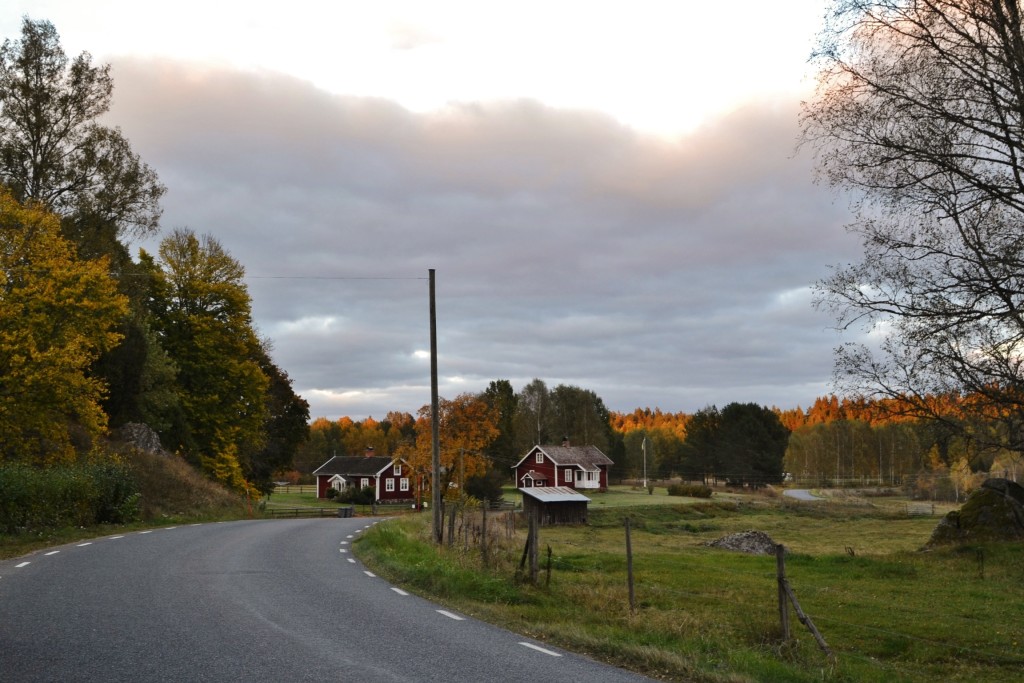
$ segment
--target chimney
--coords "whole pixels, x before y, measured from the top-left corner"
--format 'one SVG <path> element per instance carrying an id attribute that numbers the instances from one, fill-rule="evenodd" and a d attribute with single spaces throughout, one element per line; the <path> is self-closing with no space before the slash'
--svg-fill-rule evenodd
<path id="1" fill-rule="evenodd" d="M 375 455 L 375 450 L 373 446 L 367 445 L 365 451 L 364 456 L 366 457 L 370 457 Z"/>

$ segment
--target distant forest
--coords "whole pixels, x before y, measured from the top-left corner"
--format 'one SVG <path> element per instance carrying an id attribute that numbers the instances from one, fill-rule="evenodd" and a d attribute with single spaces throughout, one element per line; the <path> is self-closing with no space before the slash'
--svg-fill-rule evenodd
<path id="1" fill-rule="evenodd" d="M 493 422 L 492 439 L 468 455 L 463 444 L 459 458 L 473 458 L 476 477 L 492 469 L 496 478 L 510 477 L 510 468 L 534 444 L 560 443 L 564 437 L 573 443 L 597 445 L 616 462 L 611 474 L 614 481 L 636 481 L 644 477 L 661 480 L 679 478 L 717 483 L 771 484 L 785 481 L 810 486 L 854 486 L 901 487 L 921 498 L 961 498 L 990 475 L 1015 478 L 1022 461 L 1017 452 L 982 445 L 964 436 L 963 424 L 956 424 L 960 399 L 934 401 L 935 417 L 912 415 L 897 401 L 872 401 L 829 396 L 817 398 L 809 408 L 747 410 L 758 424 L 743 426 L 747 437 L 775 420 L 785 431 L 785 444 L 779 456 L 778 476 L 751 477 L 750 464 L 727 455 L 739 449 L 735 439 L 713 433 L 709 440 L 706 425 L 720 419 L 736 403 L 719 410 L 714 405 L 692 414 L 640 407 L 630 413 L 610 412 L 593 392 L 563 384 L 551 390 L 537 378 L 516 395 L 506 380 L 498 380 L 480 395 L 464 395 L 458 400 L 463 407 L 479 402 L 482 407 L 476 418 Z M 309 441 L 298 447 L 292 479 L 307 475 L 331 455 L 361 454 L 370 446 L 379 454 L 408 456 L 417 440 L 429 435 L 429 417 L 424 408 L 418 417 L 394 411 L 380 420 L 316 419 L 311 424 Z M 442 458 L 455 465 L 454 454 L 444 452 L 449 441 L 442 440 Z M 723 468 L 710 465 L 717 457 L 727 465 Z M 442 411 L 442 423 L 455 417 Z"/>

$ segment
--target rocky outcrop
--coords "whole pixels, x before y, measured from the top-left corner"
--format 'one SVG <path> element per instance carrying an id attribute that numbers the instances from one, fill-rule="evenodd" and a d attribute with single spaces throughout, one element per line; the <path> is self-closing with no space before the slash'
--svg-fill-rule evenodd
<path id="1" fill-rule="evenodd" d="M 1024 487 L 1008 479 L 989 479 L 967 499 L 960 509 L 949 513 L 940 521 L 926 547 L 945 544 L 984 541 L 1024 540 Z"/>
<path id="2" fill-rule="evenodd" d="M 160 455 L 170 455 L 163 447 L 157 433 L 147 425 L 142 423 L 127 423 L 119 428 L 116 433 L 116 438 L 129 448 L 138 450 L 148 453 Z"/>

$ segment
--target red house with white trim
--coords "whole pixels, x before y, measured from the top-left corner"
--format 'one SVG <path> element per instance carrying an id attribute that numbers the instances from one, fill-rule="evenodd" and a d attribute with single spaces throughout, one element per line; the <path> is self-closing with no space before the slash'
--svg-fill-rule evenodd
<path id="1" fill-rule="evenodd" d="M 370 487 L 374 489 L 374 500 L 379 503 L 389 503 L 408 502 L 414 500 L 414 486 L 411 474 L 411 469 L 403 459 L 375 455 L 372 448 L 368 448 L 364 456 L 334 456 L 313 472 L 317 485 L 317 497 L 322 499 L 327 497 L 327 491 L 332 488 L 342 492 L 351 487 L 358 489 Z"/>
<path id="2" fill-rule="evenodd" d="M 545 487 L 566 487 L 577 490 L 589 490 L 606 491 L 608 486 L 608 468 L 615 463 L 595 446 L 572 446 L 565 442 L 562 446 L 544 445 L 536 445 L 512 468 L 516 486 L 520 488 Z"/>

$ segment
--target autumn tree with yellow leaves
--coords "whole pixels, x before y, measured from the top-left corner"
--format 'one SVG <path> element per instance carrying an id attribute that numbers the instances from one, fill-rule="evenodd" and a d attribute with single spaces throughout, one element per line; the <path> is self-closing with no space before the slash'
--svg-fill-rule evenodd
<path id="1" fill-rule="evenodd" d="M 91 448 L 92 441 L 105 430 L 107 418 L 100 405 L 106 387 L 87 370 L 100 354 L 116 345 L 121 337 L 114 331 L 118 322 L 126 314 L 127 303 L 110 277 L 106 259 L 79 260 L 73 245 L 61 236 L 59 218 L 36 206 L 19 204 L 7 190 L 0 187 L 0 457 L 4 461 L 19 461 L 42 465 L 68 461 Z"/>

